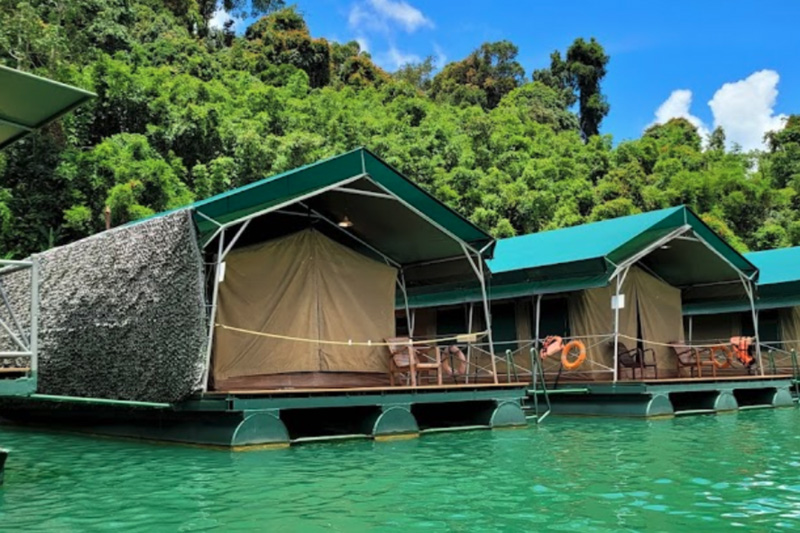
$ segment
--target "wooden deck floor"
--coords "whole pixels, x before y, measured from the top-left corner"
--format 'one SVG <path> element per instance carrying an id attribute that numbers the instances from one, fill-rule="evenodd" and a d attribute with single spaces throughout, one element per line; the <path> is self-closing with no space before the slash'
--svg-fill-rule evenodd
<path id="1" fill-rule="evenodd" d="M 28 373 L 30 369 L 28 368 L 8 368 L 2 367 L 4 368 L 0 368 L 0 374 L 23 374 Z"/>
<path id="2" fill-rule="evenodd" d="M 332 388 L 295 388 L 250 390 L 246 389 L 232 390 L 209 391 L 203 396 L 212 397 L 235 395 L 246 395 L 250 396 L 265 395 L 300 394 L 325 395 L 333 395 L 353 393 L 418 392 L 429 392 L 496 389 L 523 388 L 528 386 L 527 382 L 498 383 L 488 383 L 454 384 L 433 385 L 403 386 Z"/>

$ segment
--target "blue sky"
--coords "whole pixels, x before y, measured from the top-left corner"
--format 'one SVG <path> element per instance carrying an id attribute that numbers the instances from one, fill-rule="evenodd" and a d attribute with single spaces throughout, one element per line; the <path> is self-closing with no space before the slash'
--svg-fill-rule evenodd
<path id="1" fill-rule="evenodd" d="M 611 58 L 603 87 L 612 109 L 602 126 L 603 132 L 613 134 L 615 141 L 638 137 L 644 129 L 658 118 L 663 121 L 673 116 L 686 116 L 704 131 L 722 124 L 730 139 L 747 148 L 759 147 L 764 130 L 779 128 L 783 115 L 800 111 L 800 32 L 793 31 L 800 14 L 799 1 L 750 2 L 736 1 L 595 1 L 551 2 L 516 0 L 301 0 L 296 4 L 307 20 L 313 35 L 339 41 L 361 40 L 378 64 L 391 71 L 403 62 L 431 56 L 448 61 L 461 59 L 485 41 L 508 39 L 519 47 L 518 59 L 529 76 L 533 69 L 548 66 L 550 53 L 556 49 L 563 51 L 577 37 L 597 37 Z"/>

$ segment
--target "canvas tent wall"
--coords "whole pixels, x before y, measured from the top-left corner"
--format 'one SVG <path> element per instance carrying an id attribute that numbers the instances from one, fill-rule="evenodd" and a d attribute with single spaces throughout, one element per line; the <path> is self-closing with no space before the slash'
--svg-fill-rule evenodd
<path id="1" fill-rule="evenodd" d="M 225 329 L 218 331 L 213 354 L 213 377 L 218 388 L 228 388 L 249 378 L 279 374 L 316 373 L 386 374 L 389 354 L 384 346 L 369 347 L 328 344 L 324 341 L 371 340 L 377 344 L 394 335 L 394 306 L 397 269 L 364 256 L 310 228 L 291 235 L 233 251 L 227 258 L 224 282 L 220 286 L 218 321 L 228 326 L 268 334 L 279 331 L 283 336 L 308 340 L 304 342 L 285 338 L 256 336 Z M 358 383 L 358 375 L 350 377 L 352 383 Z M 317 382 L 324 381 L 317 375 Z"/>
<path id="2" fill-rule="evenodd" d="M 640 268 L 632 267 L 621 288 L 625 298 L 625 307 L 620 310 L 620 343 L 628 348 L 635 348 L 642 338 L 641 348 L 654 350 L 660 375 L 668 376 L 675 367 L 673 356 L 666 344 L 683 341 L 681 291 L 650 275 Z M 589 368 L 600 371 L 592 375 L 607 379 L 602 370 L 608 371 L 614 367 L 613 335 L 614 319 L 611 301 L 615 293 L 615 286 L 584 290 L 573 294 L 570 299 L 569 311 L 571 331 L 575 337 L 586 337 L 585 344 L 592 347 L 588 351 Z"/>

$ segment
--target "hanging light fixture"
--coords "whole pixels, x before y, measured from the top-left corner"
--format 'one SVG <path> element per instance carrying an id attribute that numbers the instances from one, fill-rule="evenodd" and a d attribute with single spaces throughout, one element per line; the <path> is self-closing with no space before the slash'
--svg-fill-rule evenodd
<path id="1" fill-rule="evenodd" d="M 342 220 L 338 223 L 338 226 L 342 228 L 351 228 L 353 225 L 352 221 L 345 215 Z"/>
<path id="2" fill-rule="evenodd" d="M 665 244 L 660 247 L 663 250 L 667 250 L 671 248 L 671 245 L 667 244 Z"/>

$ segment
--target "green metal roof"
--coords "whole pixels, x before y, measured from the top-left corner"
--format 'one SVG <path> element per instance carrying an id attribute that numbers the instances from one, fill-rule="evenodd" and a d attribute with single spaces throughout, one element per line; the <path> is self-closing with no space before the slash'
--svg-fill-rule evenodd
<path id="1" fill-rule="evenodd" d="M 491 293 L 492 299 L 509 298 L 525 295 L 564 292 L 607 285 L 617 266 L 635 258 L 644 251 L 650 252 L 638 260 L 649 270 L 674 286 L 684 287 L 725 280 L 739 280 L 739 272 L 753 279 L 757 274 L 757 268 L 723 240 L 686 206 L 670 208 L 567 228 L 499 240 L 495 248 L 494 258 L 487 263 L 492 273 Z M 476 300 L 477 294 L 473 286 L 460 286 L 444 291 L 418 291 L 412 295 L 413 305 L 419 307 Z M 672 240 L 668 246 L 651 248 L 685 227 L 695 235 L 692 239 Z"/>
<path id="2" fill-rule="evenodd" d="M 0 150 L 94 97 L 94 93 L 0 65 Z"/>
<path id="3" fill-rule="evenodd" d="M 744 256 L 757 267 L 760 272 L 758 285 L 762 286 L 795 282 L 800 282 L 800 247 L 778 249 L 748 253 Z"/>

